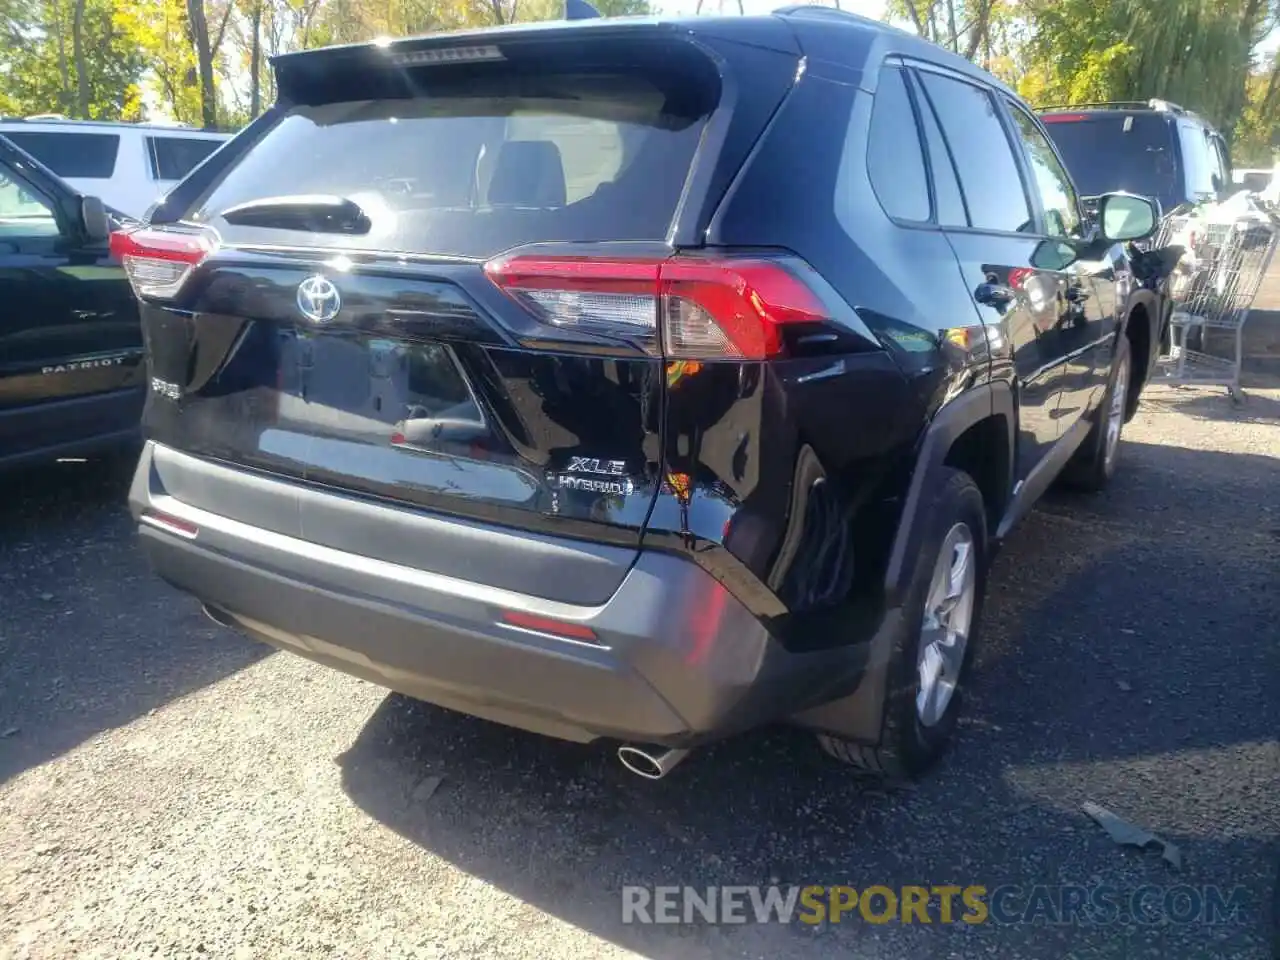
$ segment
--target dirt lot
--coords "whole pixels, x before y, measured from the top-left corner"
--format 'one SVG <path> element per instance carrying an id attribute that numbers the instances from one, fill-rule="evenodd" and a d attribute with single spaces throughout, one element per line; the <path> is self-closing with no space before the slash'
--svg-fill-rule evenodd
<path id="1" fill-rule="evenodd" d="M 7 480 L 0 495 L 0 957 L 604 957 L 691 958 L 1196 957 L 1267 958 L 1273 950 L 1280 829 L 1280 389 L 1257 391 L 1239 412 L 1218 392 L 1152 390 L 1127 434 L 1122 478 L 1100 498 L 1054 493 L 1015 535 L 993 571 L 985 644 L 961 742 L 949 761 L 918 788 L 887 793 L 851 779 L 802 735 L 776 730 L 703 751 L 659 784 L 633 779 L 603 750 L 549 742 L 408 701 L 242 639 L 205 621 L 194 604 L 152 578 L 137 551 L 122 503 L 128 471 L 68 465 Z M 1147 885 L 1238 890 L 1238 915 L 1219 924 L 868 924 L 639 927 L 621 924 L 620 889 L 624 883 L 698 885 L 775 883 L 1111 886 L 1125 895 Z M 1119 848 L 1080 810 L 1091 799 L 1178 844 L 1186 861 L 1179 873 L 1153 853 Z"/>

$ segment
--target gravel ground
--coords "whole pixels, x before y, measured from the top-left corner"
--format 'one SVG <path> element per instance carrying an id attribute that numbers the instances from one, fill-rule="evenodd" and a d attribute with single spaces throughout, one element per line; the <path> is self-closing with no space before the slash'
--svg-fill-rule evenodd
<path id="1" fill-rule="evenodd" d="M 702 751 L 659 784 L 627 776 L 604 749 L 550 742 L 416 703 L 247 641 L 204 620 L 193 603 L 152 578 L 137 551 L 123 503 L 128 471 L 71 465 L 8 479 L 0 498 L 0 957 L 645 957 L 663 960 L 709 957 L 1197 957 L 1264 958 L 1272 955 L 1280 842 L 1280 594 L 1280 390 L 1260 391 L 1238 412 L 1219 394 L 1154 388 L 1127 433 L 1122 477 L 1098 498 L 1055 493 L 1020 527 L 992 571 L 986 638 L 960 743 L 946 763 L 918 787 L 887 792 L 848 777 L 799 733 L 773 730 Z M 620 923 L 622 884 L 767 884 L 1107 884 L 1127 893 L 1147 884 L 1240 889 L 1236 919 L 1216 924 L 868 924 L 639 927 Z M 1090 799 L 1179 845 L 1186 862 L 1179 873 L 1153 853 L 1117 847 L 1080 809 Z"/>

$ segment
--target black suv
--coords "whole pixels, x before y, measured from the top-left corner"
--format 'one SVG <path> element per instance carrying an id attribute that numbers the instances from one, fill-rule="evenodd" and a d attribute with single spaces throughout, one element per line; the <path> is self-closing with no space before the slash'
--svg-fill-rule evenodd
<path id="1" fill-rule="evenodd" d="M 1012 92 L 962 59 L 875 22 L 829 10 L 790 8 L 769 17 L 544 24 L 303 52 L 275 60 L 280 102 L 176 189 L 146 228 L 114 237 L 142 301 L 153 381 L 144 420 L 149 439 L 130 496 L 143 544 L 160 576 L 200 599 L 214 619 L 265 641 L 418 698 L 572 741 L 615 740 L 632 771 L 657 778 L 702 742 L 781 718 L 812 729 L 835 756 L 888 774 L 917 774 L 937 755 L 953 729 L 993 548 L 1065 467 L 1094 488 L 1110 478 L 1121 429 L 1146 377 L 1153 297 L 1134 284 L 1120 242 L 1149 234 L 1156 220 L 1150 200 L 1120 194 L 1102 200 L 1098 224 L 1081 218 L 1075 189 L 1039 122 Z"/>
<path id="2" fill-rule="evenodd" d="M 1042 109 L 1041 118 L 1075 181 L 1085 196 L 1124 191 L 1156 199 L 1166 215 L 1197 204 L 1222 200 L 1234 189 L 1229 154 L 1224 137 L 1206 120 L 1168 101 L 1154 99 L 1144 102 L 1095 103 Z"/>
<path id="3" fill-rule="evenodd" d="M 92 197 L 82 197 L 40 163 L 0 135 L 0 327 L 0 469 L 46 459 L 112 451 L 137 443 L 145 396 L 142 334 L 135 297 L 120 265 L 111 260 L 107 239 L 112 229 L 132 222 Z"/>

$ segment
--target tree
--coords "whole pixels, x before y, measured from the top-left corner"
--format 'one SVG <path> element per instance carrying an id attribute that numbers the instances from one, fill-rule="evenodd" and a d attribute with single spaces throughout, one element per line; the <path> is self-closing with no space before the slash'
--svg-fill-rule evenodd
<path id="1" fill-rule="evenodd" d="M 201 116 L 205 127 L 214 128 L 218 123 L 218 103 L 215 82 L 215 58 L 219 52 L 234 5 L 230 0 L 222 0 L 222 11 L 206 7 L 206 0 L 187 0 L 186 4 L 188 33 L 195 48 L 200 88 Z M 215 25 L 211 34 L 211 11 Z"/>
<path id="2" fill-rule="evenodd" d="M 894 18 L 908 20 L 919 35 L 974 61 L 990 40 L 989 30 L 993 12 L 999 0 L 892 0 L 888 7 L 888 14 Z"/>
<path id="3" fill-rule="evenodd" d="M 147 64 L 125 2 L 117 0 L 0 0 L 0 110 L 19 115 L 54 112 L 85 119 L 136 119 L 141 113 L 140 85 Z"/>
<path id="4" fill-rule="evenodd" d="M 1156 5 L 1147 0 L 1115 0 L 1106 4 L 1093 0 L 1027 0 L 1023 9 L 1029 26 L 1028 67 L 1019 84 L 1019 91 L 1034 102 L 1068 103 L 1092 100 L 1145 100 L 1155 97 L 1171 100 L 1205 115 L 1229 136 L 1242 112 L 1252 52 L 1274 22 L 1265 0 L 1164 0 Z"/>

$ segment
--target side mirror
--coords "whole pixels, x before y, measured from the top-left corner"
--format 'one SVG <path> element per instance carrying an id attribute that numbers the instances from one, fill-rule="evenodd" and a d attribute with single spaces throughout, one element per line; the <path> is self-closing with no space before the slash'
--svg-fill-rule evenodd
<path id="1" fill-rule="evenodd" d="M 1052 238 L 1041 241 L 1033 251 L 1030 260 L 1031 264 L 1038 269 L 1053 271 L 1062 271 L 1077 261 L 1080 255 L 1075 245 L 1065 240 Z"/>
<path id="2" fill-rule="evenodd" d="M 92 242 L 106 241 L 111 231 L 109 220 L 105 207 L 100 198 L 91 196 L 81 198 L 81 223 L 86 239 Z"/>
<path id="3" fill-rule="evenodd" d="M 1138 241 L 1149 237 L 1155 232 L 1159 217 L 1155 203 L 1148 198 L 1126 193 L 1112 193 L 1101 196 L 1099 206 L 1099 220 L 1103 238 L 1110 242 Z"/>

